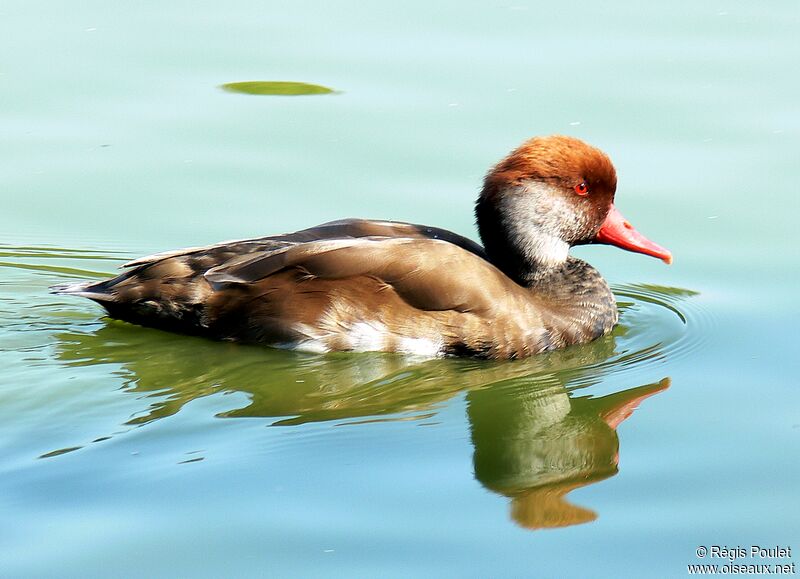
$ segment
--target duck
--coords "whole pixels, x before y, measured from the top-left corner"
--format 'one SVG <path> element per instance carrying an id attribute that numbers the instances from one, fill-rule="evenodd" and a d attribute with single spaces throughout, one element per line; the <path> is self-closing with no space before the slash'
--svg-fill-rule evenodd
<path id="1" fill-rule="evenodd" d="M 607 244 L 672 263 L 672 254 L 637 231 L 614 206 L 617 181 L 615 168 L 607 154 L 575 137 L 555 135 L 528 139 L 488 171 L 475 206 L 475 218 L 482 245 L 456 233 L 436 227 L 387 220 L 343 219 L 288 233 L 165 252 L 136 259 L 123 265 L 124 273 L 110 279 L 55 286 L 53 292 L 85 297 L 102 305 L 110 317 L 144 326 L 216 339 L 318 353 L 339 352 L 391 352 L 429 357 L 462 356 L 489 359 L 516 359 L 594 340 L 608 334 L 619 321 L 615 297 L 600 273 L 588 263 L 569 254 L 570 247 L 585 244 Z"/>

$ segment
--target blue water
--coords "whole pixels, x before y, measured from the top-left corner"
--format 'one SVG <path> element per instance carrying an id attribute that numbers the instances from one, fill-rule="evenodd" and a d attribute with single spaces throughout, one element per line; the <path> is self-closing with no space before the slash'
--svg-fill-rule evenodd
<path id="1" fill-rule="evenodd" d="M 428 576 L 433 577 L 684 577 L 689 563 L 728 561 L 696 557 L 697 546 L 792 546 L 800 554 L 800 392 L 797 162 L 800 145 L 799 9 L 795 2 L 643 5 L 632 3 L 291 3 L 33 3 L 8 0 L 1 5 L 0 126 L 0 577 Z M 110 320 L 91 302 L 47 293 L 52 284 L 112 275 L 123 261 L 155 251 L 288 231 L 343 217 L 375 217 L 431 224 L 476 238 L 471 207 L 486 169 L 527 137 L 555 133 L 575 135 L 609 152 L 619 174 L 617 205 L 641 232 L 674 252 L 674 266 L 604 246 L 576 249 L 611 281 L 621 306 L 621 323 L 612 336 L 584 346 L 512 363 L 416 359 L 380 354 L 306 355 L 178 336 Z M 286 97 L 233 94 L 218 86 L 248 80 L 302 81 L 332 87 L 334 94 Z M 737 563 L 798 562 L 797 556 Z"/>

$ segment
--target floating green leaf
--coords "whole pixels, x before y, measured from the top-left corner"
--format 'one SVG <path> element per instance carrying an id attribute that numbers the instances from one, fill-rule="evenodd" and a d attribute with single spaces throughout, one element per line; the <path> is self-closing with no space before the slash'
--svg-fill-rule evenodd
<path id="1" fill-rule="evenodd" d="M 303 95 L 326 94 L 335 93 L 333 89 L 324 86 L 300 82 L 282 81 L 246 81 L 222 84 L 221 88 L 227 91 L 256 95 L 268 95 L 291 96 Z"/>

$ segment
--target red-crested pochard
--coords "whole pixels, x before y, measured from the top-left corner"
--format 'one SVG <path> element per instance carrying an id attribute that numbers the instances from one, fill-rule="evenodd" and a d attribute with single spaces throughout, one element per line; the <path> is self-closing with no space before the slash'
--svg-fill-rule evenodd
<path id="1" fill-rule="evenodd" d="M 597 270 L 567 253 L 571 245 L 607 243 L 672 262 L 671 253 L 640 235 L 613 206 L 616 183 L 615 167 L 603 152 L 573 137 L 535 137 L 513 151 L 487 174 L 475 209 L 478 228 L 484 247 L 448 230 L 399 222 L 352 219 L 334 221 L 298 232 L 157 254 L 126 263 L 128 271 L 110 280 L 57 287 L 55 291 L 87 297 L 102 304 L 111 316 L 138 324 L 230 340 L 317 352 L 338 351 L 391 351 L 430 356 L 463 355 L 490 358 L 518 358 L 598 338 L 609 332 L 619 319 L 614 296 Z"/>

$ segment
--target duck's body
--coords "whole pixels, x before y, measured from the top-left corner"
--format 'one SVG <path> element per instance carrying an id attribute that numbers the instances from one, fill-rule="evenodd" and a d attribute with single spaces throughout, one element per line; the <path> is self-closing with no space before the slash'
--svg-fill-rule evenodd
<path id="1" fill-rule="evenodd" d="M 613 215 L 612 201 L 616 179 L 607 156 L 576 139 L 553 137 L 529 141 L 490 172 L 477 207 L 478 223 L 487 249 L 452 232 L 436 228 L 386 221 L 340 220 L 290 234 L 231 242 L 150 256 L 126 264 L 130 269 L 114 279 L 59 288 L 62 292 L 80 295 L 101 303 L 111 316 L 135 323 L 223 339 L 320 352 L 339 350 L 401 352 L 431 356 L 464 355 L 492 358 L 517 358 L 572 344 L 590 341 L 610 331 L 618 319 L 613 295 L 599 273 L 585 262 L 566 255 L 569 244 L 602 240 L 667 259 L 668 253 L 596 237 Z M 573 200 L 562 195 L 541 169 L 531 177 L 519 168 L 520 157 L 545 142 L 551 154 L 554 144 L 568 166 L 571 156 L 584 159 L 565 180 L 593 183 L 596 196 L 574 220 L 569 214 Z M 525 232 L 529 223 L 534 235 Z"/>

